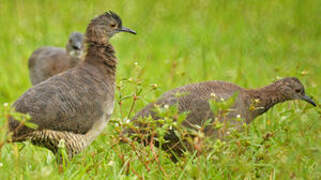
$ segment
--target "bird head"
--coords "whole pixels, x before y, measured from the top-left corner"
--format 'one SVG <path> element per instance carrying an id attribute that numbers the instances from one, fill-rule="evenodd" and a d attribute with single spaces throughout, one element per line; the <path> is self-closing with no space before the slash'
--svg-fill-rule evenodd
<path id="1" fill-rule="evenodd" d="M 95 42 L 99 44 L 106 44 L 112 36 L 119 32 L 126 32 L 134 34 L 136 34 L 136 32 L 126 27 L 122 26 L 122 21 L 118 15 L 111 11 L 109 11 L 91 20 L 91 22 L 87 28 L 86 35 L 87 40 Z"/>
<path id="2" fill-rule="evenodd" d="M 77 32 L 72 32 L 74 33 L 70 34 L 68 43 L 66 47 L 67 53 L 72 56 L 76 57 L 80 57 L 82 53 L 83 45 L 83 35 L 81 33 Z"/>
<path id="3" fill-rule="evenodd" d="M 286 77 L 288 78 L 284 78 L 276 82 L 276 85 L 277 83 L 281 94 L 288 100 L 293 100 L 298 99 L 303 100 L 313 105 L 314 106 L 316 106 L 316 103 L 312 100 L 313 99 L 305 94 L 305 89 L 303 85 L 297 78 L 293 77 Z"/>

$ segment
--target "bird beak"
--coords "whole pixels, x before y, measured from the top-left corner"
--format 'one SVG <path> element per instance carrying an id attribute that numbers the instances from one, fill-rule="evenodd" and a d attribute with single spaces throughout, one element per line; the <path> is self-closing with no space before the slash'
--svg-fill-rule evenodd
<path id="1" fill-rule="evenodd" d="M 76 49 L 79 50 L 81 49 L 82 44 L 79 42 L 75 44 Z"/>
<path id="2" fill-rule="evenodd" d="M 312 99 L 312 98 L 306 95 L 305 94 L 302 98 L 302 100 L 303 100 L 313 105 L 314 106 L 318 106 L 316 104 Z"/>
<path id="3" fill-rule="evenodd" d="M 79 50 L 82 48 L 82 43 L 79 42 L 75 45 L 77 46 Z"/>
<path id="4" fill-rule="evenodd" d="M 136 32 L 135 31 L 130 29 L 126 27 L 121 27 L 121 28 L 117 30 L 120 32 L 126 32 L 134 34 L 136 34 Z"/>

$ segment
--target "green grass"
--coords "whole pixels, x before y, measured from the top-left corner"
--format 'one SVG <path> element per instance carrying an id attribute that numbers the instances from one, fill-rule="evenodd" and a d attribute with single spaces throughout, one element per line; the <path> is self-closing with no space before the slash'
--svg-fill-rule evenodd
<path id="1" fill-rule="evenodd" d="M 306 90 L 317 102 L 321 102 L 321 25 L 320 20 L 321 0 L 214 0 L 188 1 L 184 0 L 142 1 L 126 1 L 86 0 L 79 2 L 68 0 L 61 1 L 37 0 L 0 0 L 0 145 L 5 137 L 6 121 L 4 102 L 11 104 L 31 86 L 28 75 L 27 60 L 31 53 L 37 48 L 45 45 L 64 46 L 70 33 L 74 31 L 84 32 L 87 25 L 91 18 L 108 10 L 113 10 L 122 17 L 124 25 L 137 31 L 137 36 L 122 33 L 112 39 L 119 61 L 117 76 L 117 85 L 124 87 L 116 93 L 118 102 L 120 95 L 132 97 L 136 88 L 143 88 L 143 92 L 134 108 L 134 113 L 167 90 L 193 82 L 209 80 L 223 80 L 232 82 L 247 88 L 261 87 L 270 83 L 278 77 L 296 76 L 304 83 Z M 155 161 L 145 163 L 139 160 L 131 147 L 125 144 L 112 146 L 117 136 L 116 127 L 111 123 L 92 145 L 73 159 L 63 169 L 57 166 L 54 155 L 46 149 L 36 147 L 27 142 L 23 149 L 21 144 L 5 144 L 0 150 L 0 179 L 136 179 L 140 177 L 148 179 L 321 179 L 321 108 L 313 108 L 306 103 L 294 101 L 278 105 L 256 120 L 237 137 L 232 138 L 225 143 L 215 142 L 213 151 L 195 158 L 192 152 L 175 165 L 163 151 L 155 150 L 159 157 L 159 163 Z M 138 147 L 140 153 L 146 153 L 145 159 L 152 158 L 150 147 Z M 127 114 L 133 99 L 123 100 L 122 110 Z M 123 117 L 117 104 L 112 119 L 117 122 Z M 151 91 L 152 84 L 158 84 L 158 89 Z M 267 134 L 273 134 L 267 141 L 262 140 Z M 133 78 L 134 83 L 120 80 Z M 138 79 L 141 84 L 137 85 Z"/>

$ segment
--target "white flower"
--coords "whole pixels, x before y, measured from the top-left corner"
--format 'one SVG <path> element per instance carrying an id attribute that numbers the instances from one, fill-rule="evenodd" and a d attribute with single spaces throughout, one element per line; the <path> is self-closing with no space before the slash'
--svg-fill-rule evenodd
<path id="1" fill-rule="evenodd" d="M 164 108 L 168 109 L 170 107 L 168 106 L 170 105 L 166 104 L 165 103 Z"/>
<path id="2" fill-rule="evenodd" d="M 108 164 L 108 166 L 113 166 L 115 164 L 114 161 L 110 161 Z"/>
<path id="3" fill-rule="evenodd" d="M 3 163 L 0 162 L 0 167 L 3 167 Z"/>
<path id="4" fill-rule="evenodd" d="M 216 97 L 216 94 L 215 93 L 211 93 L 210 96 L 212 97 Z"/>
<path id="5" fill-rule="evenodd" d="M 131 120 L 125 117 L 123 121 L 126 123 L 129 123 L 130 121 Z"/>
<path id="6" fill-rule="evenodd" d="M 58 145 L 59 148 L 65 148 L 65 140 L 64 139 L 60 139 Z"/>
<path id="7" fill-rule="evenodd" d="M 3 104 L 4 107 L 7 107 L 8 105 L 7 101 L 6 103 Z"/>
<path id="8" fill-rule="evenodd" d="M 238 113 L 236 117 L 238 118 L 241 118 L 241 115 L 239 114 Z"/>
<path id="9" fill-rule="evenodd" d="M 278 80 L 282 79 L 282 77 L 278 76 L 276 76 L 277 81 Z"/>

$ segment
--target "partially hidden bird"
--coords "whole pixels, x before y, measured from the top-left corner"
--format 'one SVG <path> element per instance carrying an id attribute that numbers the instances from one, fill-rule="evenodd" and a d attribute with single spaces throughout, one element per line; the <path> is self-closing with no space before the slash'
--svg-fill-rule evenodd
<path id="1" fill-rule="evenodd" d="M 195 149 L 192 144 L 181 139 L 176 133 L 177 128 L 188 128 L 194 130 L 199 130 L 202 126 L 202 131 L 206 136 L 220 138 L 224 138 L 226 131 L 222 131 L 225 133 L 220 133 L 216 127 L 217 122 L 225 124 L 228 123 L 232 127 L 236 129 L 240 129 L 244 123 L 248 124 L 252 122 L 257 116 L 261 115 L 275 105 L 279 103 L 291 100 L 303 100 L 315 106 L 317 105 L 310 97 L 305 94 L 305 90 L 303 85 L 296 77 L 288 77 L 276 81 L 269 85 L 262 88 L 254 89 L 245 89 L 231 83 L 222 81 L 210 81 L 186 85 L 169 91 L 165 93 L 157 100 L 147 105 L 133 117 L 131 121 L 133 125 L 125 129 L 120 135 L 124 137 L 130 137 L 135 140 L 144 141 L 150 144 L 152 131 L 149 122 L 143 121 L 149 118 L 157 122 L 165 117 L 159 115 L 157 108 L 163 108 L 171 106 L 177 107 L 178 113 L 186 113 L 186 118 L 182 121 L 181 126 L 168 130 L 164 137 L 166 142 L 161 145 L 162 149 L 169 151 L 176 156 L 181 156 L 183 152 L 187 150 L 191 151 Z M 209 102 L 225 102 L 232 98 L 235 97 L 228 109 L 218 109 L 215 111 Z M 141 135 L 147 134 L 146 139 L 142 140 Z M 158 147 L 159 145 L 155 137 L 154 142 Z M 178 117 L 167 117 L 176 120 Z M 163 126 L 159 122 L 157 126 Z"/>
<path id="2" fill-rule="evenodd" d="M 37 84 L 55 75 L 74 67 L 81 62 L 81 57 L 83 50 L 83 35 L 78 32 L 74 32 L 70 34 L 69 39 L 65 48 L 56 47 L 48 46 L 39 48 L 33 52 L 28 60 L 29 75 L 32 85 Z"/>

